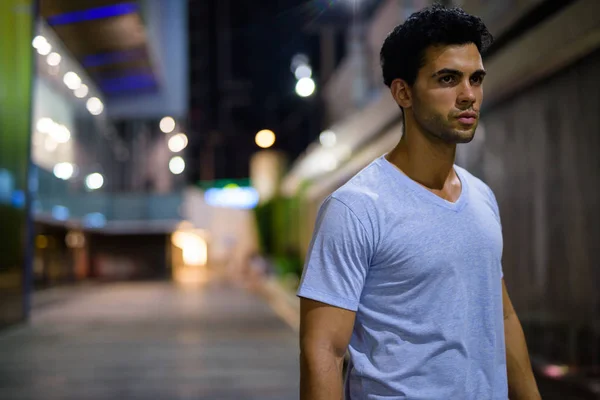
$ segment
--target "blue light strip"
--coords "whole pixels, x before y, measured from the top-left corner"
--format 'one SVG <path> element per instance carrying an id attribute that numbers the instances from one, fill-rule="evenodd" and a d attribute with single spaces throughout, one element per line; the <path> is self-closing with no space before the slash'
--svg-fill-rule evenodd
<path id="1" fill-rule="evenodd" d="M 128 2 L 105 6 L 60 14 L 48 18 L 47 22 L 50 26 L 54 26 L 70 24 L 94 20 L 119 16 L 133 13 L 138 11 L 138 7 L 137 3 Z"/>
<path id="2" fill-rule="evenodd" d="M 84 58 L 82 63 L 84 67 L 89 68 L 97 67 L 101 66 L 114 64 L 123 63 L 136 60 L 141 59 L 146 55 L 145 49 L 136 48 L 138 49 L 95 54 L 89 55 Z"/>
<path id="3" fill-rule="evenodd" d="M 157 86 L 154 76 L 150 73 L 140 73 L 134 74 L 110 78 L 105 78 L 100 80 L 100 86 L 103 92 L 107 94 L 152 88 Z"/>

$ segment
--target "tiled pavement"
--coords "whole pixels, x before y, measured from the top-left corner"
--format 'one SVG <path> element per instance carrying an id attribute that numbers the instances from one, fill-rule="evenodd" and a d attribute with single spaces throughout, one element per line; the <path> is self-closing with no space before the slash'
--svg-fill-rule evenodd
<path id="1" fill-rule="evenodd" d="M 34 312 L 30 324 L 0 332 L 0 400 L 139 400 L 143 399 L 162 400 L 287 400 L 298 399 L 298 364 L 297 335 L 275 315 L 262 299 L 242 290 L 213 282 L 199 288 L 181 288 L 169 283 L 137 283 L 83 286 L 45 291 L 34 298 Z M 596 398 L 541 379 L 539 383 L 544 400 L 587 400 Z M 292 320 L 290 307 L 278 307 L 276 311 L 287 320 Z"/>
<path id="2" fill-rule="evenodd" d="M 212 282 L 200 288 L 180 288 L 169 283 L 122 283 L 89 287 L 84 290 L 70 290 L 43 306 L 37 307 L 29 324 L 0 333 L 0 400 L 80 400 L 131 399 L 174 400 L 183 399 L 206 400 L 289 400 L 298 398 L 298 347 L 296 334 L 276 316 L 261 299 L 242 290 Z"/>

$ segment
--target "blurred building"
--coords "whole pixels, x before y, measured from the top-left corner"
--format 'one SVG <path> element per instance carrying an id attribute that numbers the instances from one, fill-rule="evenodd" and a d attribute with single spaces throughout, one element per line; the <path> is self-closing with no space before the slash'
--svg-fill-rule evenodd
<path id="1" fill-rule="evenodd" d="M 0 256 L 1 305 L 0 325 L 27 317 L 30 286 L 41 287 L 89 278 L 110 279 L 152 278 L 169 275 L 172 262 L 169 236 L 182 222 L 183 190 L 185 186 L 189 73 L 188 57 L 187 2 L 182 0 L 95 1 L 47 0 L 32 2 L 10 0 L 2 3 L 2 21 L 10 35 L 1 35 L 7 42 L 0 51 L 3 88 L 0 121 L 1 130 L 0 189 L 3 229 L 1 247 L 11 248 Z"/>
<path id="2" fill-rule="evenodd" d="M 600 165 L 596 156 L 600 149 L 598 136 L 600 89 L 600 37 L 599 2 L 592 0 L 554 2 L 538 0 L 485 2 L 464 0 L 451 2 L 484 19 L 497 41 L 483 60 L 487 71 L 482 121 L 474 142 L 459 147 L 457 163 L 483 179 L 493 188 L 499 202 L 504 232 L 504 263 L 505 279 L 527 335 L 533 358 L 544 362 L 577 366 L 591 373 L 600 367 L 599 293 L 594 287 L 600 278 L 600 258 L 595 245 L 600 239 L 599 210 L 600 182 L 597 178 Z M 322 91 L 326 113 L 325 132 L 294 163 L 282 182 L 282 193 L 286 200 L 278 237 L 281 248 L 296 248 L 298 254 L 306 254 L 319 206 L 326 197 L 374 159 L 391 150 L 402 135 L 401 114 L 382 81 L 378 60 L 381 44 L 389 31 L 413 12 L 428 4 L 425 0 L 402 1 L 382 0 L 371 17 L 347 30 L 347 52 Z"/>
<path id="3" fill-rule="evenodd" d="M 28 307 L 26 294 L 29 290 L 26 265 L 31 263 L 26 250 L 29 246 L 31 238 L 30 220 L 27 210 L 28 206 L 26 193 L 29 185 L 28 175 L 29 159 L 29 127 L 31 103 L 29 95 L 32 89 L 32 55 L 30 50 L 33 26 L 29 10 L 33 2 L 8 0 L 0 3 L 0 24 L 2 31 L 0 38 L 0 198 L 0 219 L 2 226 L 0 233 L 0 327 L 22 320 Z"/>

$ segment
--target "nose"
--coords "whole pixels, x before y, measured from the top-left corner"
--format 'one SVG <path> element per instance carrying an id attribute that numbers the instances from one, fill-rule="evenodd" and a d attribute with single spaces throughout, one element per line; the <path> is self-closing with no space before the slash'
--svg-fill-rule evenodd
<path id="1" fill-rule="evenodd" d="M 460 106 L 470 105 L 476 102 L 476 98 L 473 86 L 468 82 L 464 82 L 460 87 L 460 92 L 458 93 L 457 102 Z"/>

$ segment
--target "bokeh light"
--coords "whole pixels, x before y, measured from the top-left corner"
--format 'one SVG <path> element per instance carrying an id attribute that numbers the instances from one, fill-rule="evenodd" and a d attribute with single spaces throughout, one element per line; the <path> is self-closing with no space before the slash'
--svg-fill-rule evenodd
<path id="1" fill-rule="evenodd" d="M 171 133 L 175 128 L 175 124 L 176 126 L 175 120 L 171 117 L 165 117 L 163 118 L 162 118 L 159 125 L 162 132 L 165 133 Z"/>
<path id="2" fill-rule="evenodd" d="M 327 147 L 331 147 L 335 146 L 337 140 L 335 132 L 334 132 L 330 130 L 325 130 L 320 134 L 319 139 L 322 146 Z"/>
<path id="3" fill-rule="evenodd" d="M 81 86 L 74 91 L 75 96 L 79 98 L 83 98 L 87 96 L 89 92 L 89 89 L 87 85 L 83 84 Z"/>
<path id="4" fill-rule="evenodd" d="M 71 71 L 68 71 L 70 72 L 65 73 L 63 80 L 65 84 L 69 89 L 74 90 L 78 89 L 81 85 L 81 78 L 75 73 Z"/>
<path id="5" fill-rule="evenodd" d="M 310 66 L 306 65 L 301 65 L 296 68 L 294 74 L 297 79 L 307 78 L 310 78 L 312 75 L 312 70 Z"/>
<path id="6" fill-rule="evenodd" d="M 53 171 L 54 175 L 58 178 L 63 180 L 67 180 L 71 178 L 73 176 L 74 172 L 74 168 L 73 164 L 66 162 L 62 162 L 64 163 L 59 163 L 54 166 Z"/>
<path id="7" fill-rule="evenodd" d="M 183 158 L 179 156 L 178 156 L 171 158 L 171 159 L 169 163 L 169 169 L 173 174 L 177 175 L 182 173 L 185 169 L 185 162 Z"/>
<path id="8" fill-rule="evenodd" d="M 296 87 L 296 92 L 299 96 L 303 97 L 307 97 L 313 94 L 315 90 L 316 87 L 314 82 L 311 78 L 307 77 L 306 78 L 302 78 L 297 82 Z"/>
<path id="9" fill-rule="evenodd" d="M 47 56 L 47 57 L 46 61 L 48 65 L 53 66 L 58 66 L 60 63 L 62 59 L 62 58 L 59 53 L 53 52 Z"/>
<path id="10" fill-rule="evenodd" d="M 272 146 L 275 142 L 276 137 L 273 131 L 266 129 L 265 129 L 258 132 L 255 137 L 255 142 L 259 147 L 264 148 L 268 148 Z"/>
<path id="11" fill-rule="evenodd" d="M 87 100 L 86 106 L 89 112 L 93 115 L 100 115 L 102 112 L 104 108 L 103 103 L 97 97 L 93 97 Z"/>
<path id="12" fill-rule="evenodd" d="M 188 144 L 188 140 L 186 135 L 182 133 L 178 133 L 170 138 L 168 142 L 168 144 L 169 150 L 175 153 L 179 152 L 186 148 L 187 144 Z"/>
<path id="13" fill-rule="evenodd" d="M 85 182 L 86 187 L 90 190 L 96 190 L 102 187 L 104 183 L 104 179 L 101 173 L 92 173 L 86 177 Z"/>

